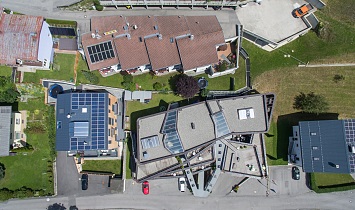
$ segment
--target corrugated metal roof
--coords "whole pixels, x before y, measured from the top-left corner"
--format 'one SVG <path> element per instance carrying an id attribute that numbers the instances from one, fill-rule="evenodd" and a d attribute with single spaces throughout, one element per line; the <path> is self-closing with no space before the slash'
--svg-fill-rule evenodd
<path id="1" fill-rule="evenodd" d="M 43 17 L 39 17 L 33 16 L 22 15 L 4 14 L 0 21 L 0 40 L 2 40 L 0 43 L 0 63 L 12 65 L 16 64 L 16 59 L 35 61 L 37 60 L 38 54 L 39 38 L 41 29 L 43 22 Z"/>
<path id="2" fill-rule="evenodd" d="M 343 121 L 339 120 L 329 120 L 325 121 L 305 121 L 299 123 L 300 129 L 300 136 L 302 156 L 303 166 L 303 170 L 306 172 L 317 172 L 340 173 L 350 173 L 349 163 L 348 158 L 348 151 L 345 140 L 345 133 L 344 128 Z"/>
<path id="3" fill-rule="evenodd" d="M 9 155 L 10 141 L 10 133 L 11 119 L 12 107 L 10 106 L 0 106 L 0 156 L 7 156 Z"/>

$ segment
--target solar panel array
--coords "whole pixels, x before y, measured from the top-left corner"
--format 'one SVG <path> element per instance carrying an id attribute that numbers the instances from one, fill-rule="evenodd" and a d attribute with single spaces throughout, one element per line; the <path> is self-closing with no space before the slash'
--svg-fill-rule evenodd
<path id="1" fill-rule="evenodd" d="M 355 119 L 347 119 L 349 120 L 344 120 L 345 132 L 346 138 L 346 142 L 350 147 L 355 146 Z M 349 157 L 350 170 L 352 174 L 353 173 L 355 172 L 355 154 L 351 154 Z"/>
<path id="2" fill-rule="evenodd" d="M 212 117 L 215 124 L 216 130 L 216 136 L 217 138 L 227 134 L 230 133 L 229 127 L 228 126 L 224 115 L 223 112 L 218 112 L 214 114 L 213 113 Z"/>
<path id="3" fill-rule="evenodd" d="M 158 136 L 154 135 L 156 136 L 146 137 L 148 138 L 143 138 L 141 139 L 142 149 L 146 149 L 155 147 L 159 146 L 160 142 L 159 141 Z"/>
<path id="4" fill-rule="evenodd" d="M 176 126 L 177 122 L 177 111 L 175 110 L 176 111 L 171 111 L 166 114 L 165 119 L 163 126 L 162 131 L 165 135 L 163 140 L 166 148 L 173 154 L 179 153 L 184 151 L 182 145 L 180 138 L 177 132 Z"/>
<path id="5" fill-rule="evenodd" d="M 105 135 L 107 128 L 106 120 L 105 111 L 107 107 L 107 95 L 104 93 L 73 93 L 71 96 L 71 109 L 74 110 L 85 108 L 92 112 L 83 114 L 91 114 L 91 124 L 90 129 L 92 135 L 85 138 L 77 136 L 72 136 L 76 138 L 71 138 L 71 145 L 70 143 L 71 150 L 79 150 L 102 149 L 107 149 L 107 135 Z M 87 118 L 90 119 L 90 117 Z"/>
<path id="6" fill-rule="evenodd" d="M 112 58 L 116 57 L 115 56 L 112 45 L 112 43 L 111 41 L 107 41 L 96 45 L 90 46 L 87 47 L 91 63 L 95 63 L 100 61 Z"/>

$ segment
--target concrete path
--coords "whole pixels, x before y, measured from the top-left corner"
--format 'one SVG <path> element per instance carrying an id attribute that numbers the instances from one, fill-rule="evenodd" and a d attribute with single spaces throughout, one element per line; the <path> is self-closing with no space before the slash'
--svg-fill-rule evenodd
<path id="1" fill-rule="evenodd" d="M 298 65 L 298 67 L 342 67 L 355 66 L 355 63 L 345 63 L 343 64 L 338 63 L 334 64 L 310 64 L 302 65 Z"/>

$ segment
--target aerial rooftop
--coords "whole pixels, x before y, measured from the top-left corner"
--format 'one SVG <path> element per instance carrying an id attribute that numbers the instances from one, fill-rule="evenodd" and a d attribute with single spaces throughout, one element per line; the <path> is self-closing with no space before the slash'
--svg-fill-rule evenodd
<path id="1" fill-rule="evenodd" d="M 218 62 L 216 47 L 225 44 L 222 28 L 215 16 L 108 16 L 106 17 L 93 17 L 91 20 L 91 33 L 82 34 L 82 43 L 89 67 L 92 70 L 118 65 L 121 70 L 128 70 L 150 65 L 152 70 L 164 69 L 172 66 L 181 65 L 186 70 L 208 65 Z"/>

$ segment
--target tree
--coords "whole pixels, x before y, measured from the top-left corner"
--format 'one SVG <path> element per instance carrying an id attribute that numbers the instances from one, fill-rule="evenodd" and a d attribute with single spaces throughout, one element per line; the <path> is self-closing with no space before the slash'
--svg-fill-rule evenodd
<path id="1" fill-rule="evenodd" d="M 135 90 L 135 85 L 133 81 L 133 76 L 130 74 L 127 74 L 123 75 L 123 82 L 121 84 L 123 85 L 124 89 L 132 91 Z"/>
<path id="2" fill-rule="evenodd" d="M 318 114 L 324 112 L 326 112 L 329 108 L 329 106 L 324 97 L 320 95 L 316 95 L 315 93 L 311 92 L 307 94 L 300 92 L 300 94 L 296 96 L 295 95 L 293 106 L 294 109 L 302 110 L 303 112 L 310 113 Z"/>
<path id="3" fill-rule="evenodd" d="M 11 81 L 11 77 L 8 77 L 0 76 L 0 103 L 2 102 L 9 103 L 13 103 L 17 101 L 20 96 L 20 94 L 17 90 L 15 84 Z"/>
<path id="4" fill-rule="evenodd" d="M 199 88 L 197 80 L 193 77 L 189 76 L 185 74 L 181 74 L 177 79 L 175 84 L 176 86 L 176 94 L 180 95 L 185 98 L 190 98 L 197 94 L 199 92 Z"/>

